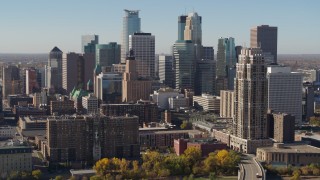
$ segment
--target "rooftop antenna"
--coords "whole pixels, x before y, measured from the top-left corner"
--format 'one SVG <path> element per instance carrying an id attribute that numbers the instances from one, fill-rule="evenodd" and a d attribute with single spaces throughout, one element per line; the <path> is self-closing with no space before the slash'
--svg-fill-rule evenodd
<path id="1" fill-rule="evenodd" d="M 187 15 L 186 11 L 186 7 L 185 9 L 185 14 L 183 15 Z"/>

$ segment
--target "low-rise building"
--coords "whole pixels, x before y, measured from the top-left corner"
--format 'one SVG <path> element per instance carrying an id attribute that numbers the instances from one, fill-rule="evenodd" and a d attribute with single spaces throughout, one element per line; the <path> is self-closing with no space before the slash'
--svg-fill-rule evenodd
<path id="1" fill-rule="evenodd" d="M 206 94 L 202 94 L 201 96 L 193 96 L 193 106 L 196 108 L 200 109 L 204 111 L 209 111 L 217 113 L 221 112 L 220 111 L 220 97 L 218 96 L 214 96 Z"/>
<path id="2" fill-rule="evenodd" d="M 46 111 L 47 110 L 43 109 L 36 108 L 32 106 L 23 106 L 15 105 L 13 111 L 16 117 L 16 121 L 18 121 L 20 116 L 42 116 L 46 115 Z"/>
<path id="3" fill-rule="evenodd" d="M 227 149 L 227 144 L 216 141 L 218 140 L 212 139 L 188 139 L 190 140 L 184 139 L 175 139 L 174 142 L 174 148 L 177 155 L 179 155 L 183 154 L 186 149 L 190 147 L 196 147 L 200 149 L 203 157 L 210 155 L 208 154 L 217 150 Z"/>
<path id="4" fill-rule="evenodd" d="M 164 149 L 170 147 L 174 147 L 174 139 L 178 139 L 180 138 L 187 139 L 190 137 L 197 137 L 197 138 L 201 137 L 202 133 L 201 131 L 195 130 L 169 130 L 165 128 L 140 128 L 139 130 L 140 146 L 142 150 L 151 148 L 154 149 Z"/>
<path id="5" fill-rule="evenodd" d="M 16 131 L 16 127 L 10 126 L 2 126 L 4 127 L 0 127 L 0 139 L 2 139 L 11 138 L 15 136 Z"/>
<path id="6" fill-rule="evenodd" d="M 168 87 L 164 88 L 160 88 L 158 91 L 154 91 L 154 93 L 150 95 L 153 102 L 157 104 L 159 108 L 167 110 L 169 109 L 169 103 L 168 99 L 171 97 L 175 97 L 179 96 L 180 97 L 184 97 L 184 95 L 179 93 L 179 91 L 173 89 Z"/>
<path id="7" fill-rule="evenodd" d="M 108 116 L 123 116 L 127 114 L 139 116 L 139 123 L 141 127 L 142 127 L 144 123 L 154 122 L 158 122 L 158 109 L 157 105 L 149 101 L 140 100 L 136 102 L 138 103 L 132 104 L 101 104 L 100 107 L 100 113 L 105 115 Z"/>
<path id="8" fill-rule="evenodd" d="M 172 97 L 168 98 L 169 104 L 169 109 L 174 110 L 181 109 L 179 108 L 189 107 L 189 99 L 188 97 L 184 97 L 176 96 L 177 97 Z"/>
<path id="9" fill-rule="evenodd" d="M 32 170 L 32 149 L 31 147 L 23 146 L 11 146 L 8 145 L 0 147 L 0 176 L 1 178 L 5 178 L 9 176 L 11 172 L 16 171 L 22 171 L 31 172 Z"/>
<path id="10" fill-rule="evenodd" d="M 50 101 L 50 112 L 52 116 L 55 112 L 56 113 L 59 115 L 68 114 L 72 114 L 76 112 L 76 111 L 74 107 L 74 101 L 63 98 L 61 98 L 61 99 L 53 101 Z"/>
<path id="11" fill-rule="evenodd" d="M 20 129 L 23 130 L 46 130 L 47 118 L 47 116 L 20 116 L 19 119 L 18 124 Z"/>
<path id="12" fill-rule="evenodd" d="M 267 147 L 257 148 L 257 158 L 258 160 L 269 164 L 286 165 L 301 166 L 308 165 L 312 163 L 319 163 L 320 161 L 320 149 L 316 147 L 305 144 L 289 144 L 275 143 L 273 147 Z"/>
<path id="13" fill-rule="evenodd" d="M 86 113 L 88 114 L 93 113 L 97 113 L 98 111 L 98 101 L 97 97 L 96 97 L 92 94 L 90 94 L 87 96 L 82 97 L 82 106 L 85 114 Z"/>

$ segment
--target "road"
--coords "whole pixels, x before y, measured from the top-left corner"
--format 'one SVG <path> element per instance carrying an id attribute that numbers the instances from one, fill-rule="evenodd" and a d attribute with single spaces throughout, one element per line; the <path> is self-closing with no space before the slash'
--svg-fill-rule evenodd
<path id="1" fill-rule="evenodd" d="M 256 180 L 258 179 L 260 180 L 263 178 L 258 178 L 256 177 L 256 173 L 260 173 L 258 174 L 261 175 L 261 171 L 259 166 L 254 161 L 252 156 L 248 155 L 243 155 L 241 160 L 241 164 L 243 165 L 245 173 L 244 175 L 244 179 Z"/>

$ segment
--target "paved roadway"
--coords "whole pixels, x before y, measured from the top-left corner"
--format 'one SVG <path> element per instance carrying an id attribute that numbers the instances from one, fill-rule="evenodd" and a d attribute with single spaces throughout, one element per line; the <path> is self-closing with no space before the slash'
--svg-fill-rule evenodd
<path id="1" fill-rule="evenodd" d="M 260 180 L 263 178 L 258 178 L 256 177 L 256 173 L 260 173 L 258 174 L 261 175 L 261 171 L 259 166 L 254 161 L 252 156 L 248 155 L 243 155 L 241 158 L 241 164 L 243 165 L 245 173 L 244 175 L 244 179 L 247 180 Z"/>

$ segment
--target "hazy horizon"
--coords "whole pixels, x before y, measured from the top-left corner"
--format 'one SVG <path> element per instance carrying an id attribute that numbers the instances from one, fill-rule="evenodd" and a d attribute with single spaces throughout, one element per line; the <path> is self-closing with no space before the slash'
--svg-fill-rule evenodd
<path id="1" fill-rule="evenodd" d="M 124 15 L 123 9 L 140 9 L 141 26 L 142 32 L 149 32 L 155 35 L 156 45 L 156 53 L 170 53 L 170 48 L 177 39 L 178 24 L 178 16 L 192 12 L 197 12 L 202 18 L 202 36 L 204 46 L 212 46 L 216 49 L 219 37 L 234 37 L 236 45 L 250 46 L 250 28 L 259 25 L 265 24 L 278 27 L 278 54 L 318 54 L 319 50 L 318 45 L 320 38 L 317 34 L 320 30 L 320 22 L 317 18 L 320 14 L 318 10 L 320 6 L 320 1 L 314 0 L 306 1 L 286 0 L 280 1 L 276 0 L 262 1 L 247 0 L 243 1 L 182 1 L 173 0 L 153 1 L 144 0 L 136 1 L 132 0 L 112 1 L 57 0 L 53 1 L 46 1 L 36 0 L 22 1 L 13 0 L 1 2 L 0 19 L 1 24 L 0 35 L 0 53 L 47 53 L 55 46 L 59 47 L 63 52 L 81 52 L 81 35 L 90 34 L 99 34 L 99 43 L 104 44 L 111 42 L 121 43 L 122 19 Z"/>

